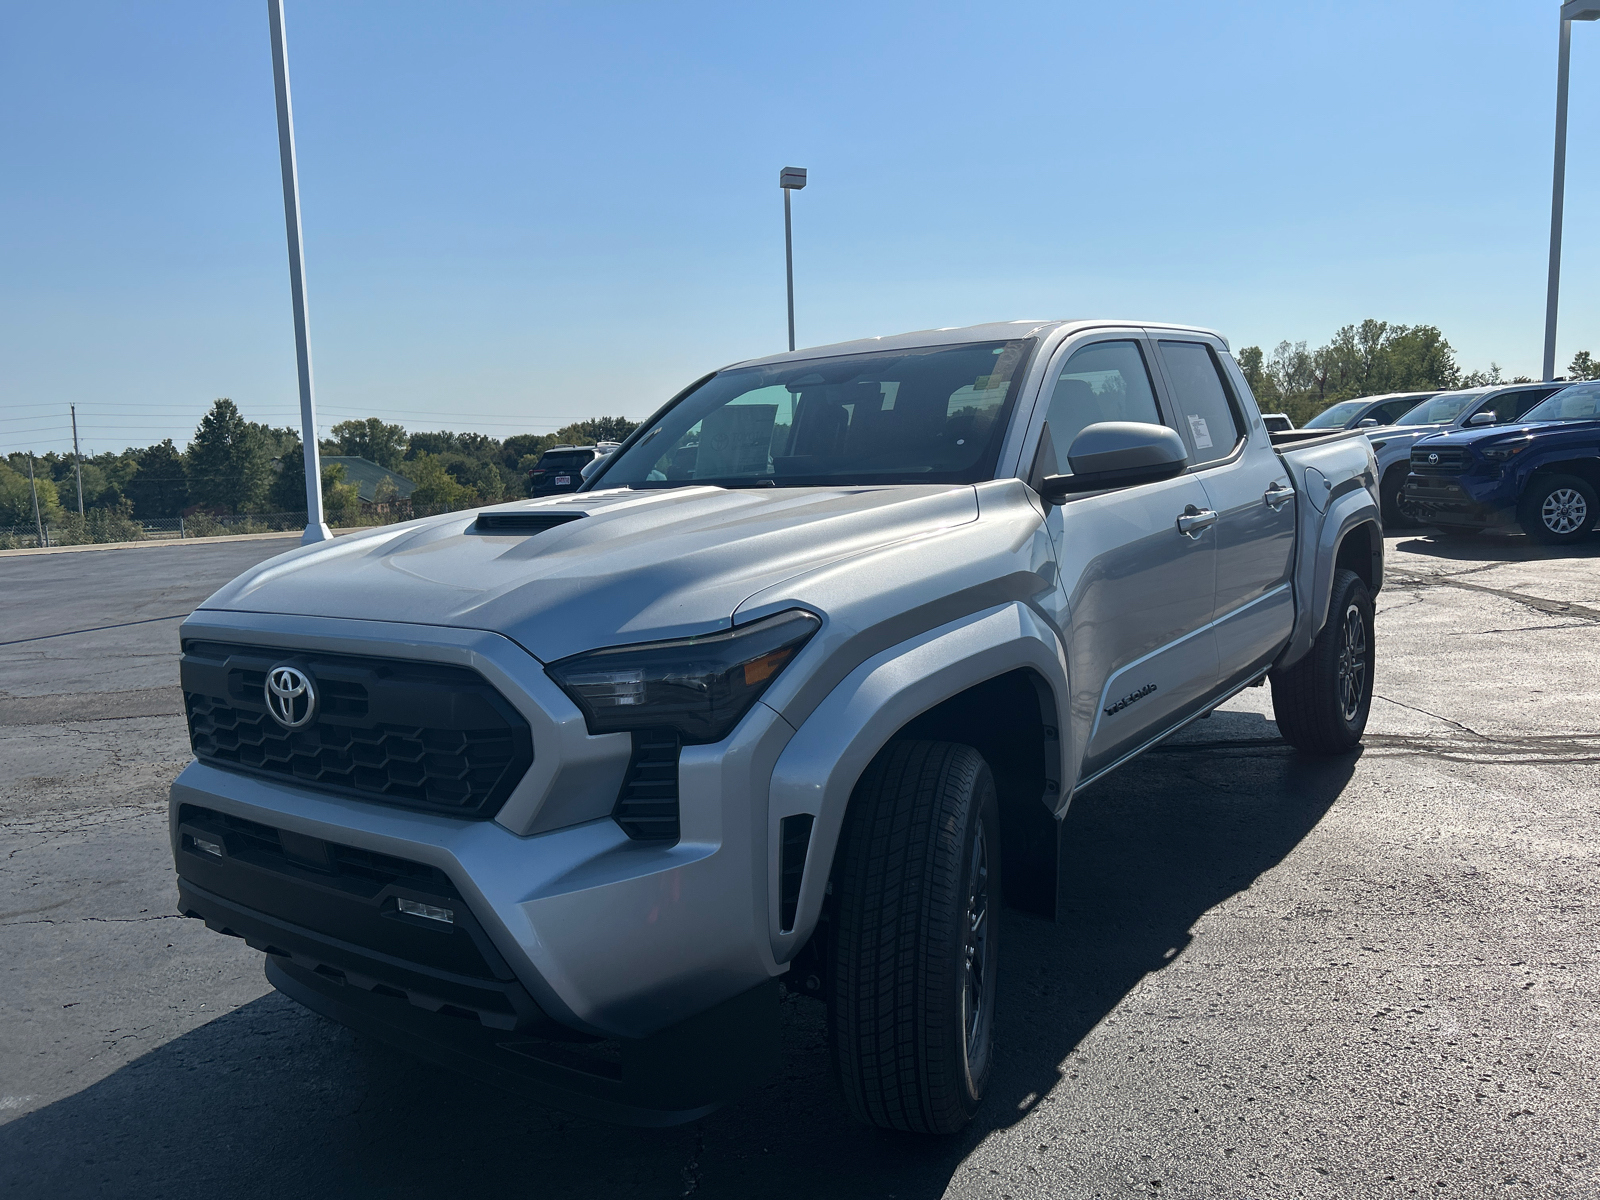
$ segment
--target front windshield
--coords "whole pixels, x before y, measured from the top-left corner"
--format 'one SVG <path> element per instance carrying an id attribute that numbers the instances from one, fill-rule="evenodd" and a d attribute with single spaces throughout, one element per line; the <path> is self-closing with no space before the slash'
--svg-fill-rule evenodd
<path id="1" fill-rule="evenodd" d="M 1482 392 L 1445 393 L 1424 401 L 1406 413 L 1397 421 L 1396 425 L 1439 425 L 1451 423 L 1471 404 L 1481 398 Z"/>
<path id="2" fill-rule="evenodd" d="M 1031 339 L 1025 339 L 784 362 L 721 372 L 661 416 L 636 442 L 612 458 L 592 485 L 598 487 L 666 488 L 703 485 L 732 487 L 920 483 L 971 483 L 992 478 Z"/>
<path id="3" fill-rule="evenodd" d="M 1342 428 L 1372 401 L 1368 399 L 1356 399 L 1335 404 L 1319 413 L 1306 422 L 1302 428 Z"/>
<path id="4" fill-rule="evenodd" d="M 1594 419 L 1600 418 L 1600 381 L 1569 386 L 1553 394 L 1519 418 L 1519 422 L 1546 422 Z"/>

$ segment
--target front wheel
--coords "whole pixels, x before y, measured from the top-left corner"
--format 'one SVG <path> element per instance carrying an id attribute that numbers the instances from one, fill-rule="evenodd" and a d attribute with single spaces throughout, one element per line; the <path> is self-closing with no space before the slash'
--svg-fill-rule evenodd
<path id="1" fill-rule="evenodd" d="M 1322 755 L 1338 755 L 1354 749 L 1360 741 L 1370 712 L 1375 661 L 1373 601 L 1365 583 L 1352 570 L 1340 569 L 1335 575 L 1327 619 L 1310 652 L 1292 666 L 1270 674 L 1275 720 L 1284 739 L 1301 751 Z"/>
<path id="2" fill-rule="evenodd" d="M 1518 522 L 1529 537 L 1547 544 L 1564 545 L 1583 540 L 1593 528 L 1600 512 L 1594 488 L 1582 478 L 1568 475 L 1549 475 L 1532 480 L 1519 505 Z"/>
<path id="3" fill-rule="evenodd" d="M 1000 895 L 1000 846 L 997 796 L 989 767 L 975 748 L 957 743 L 909 740 L 893 743 L 873 761 L 857 786 L 847 813 L 833 883 L 835 909 L 828 1019 L 835 1069 L 849 1108 L 858 1118 L 882 1128 L 929 1134 L 953 1134 L 969 1121 L 981 1101 L 993 1060 L 993 1023 L 998 964 L 997 912 Z"/>
<path id="4" fill-rule="evenodd" d="M 1418 523 L 1405 512 L 1403 490 L 1407 477 L 1407 466 L 1390 469 L 1380 482 L 1380 497 L 1382 517 L 1386 528 L 1391 529 L 1412 528 Z"/>

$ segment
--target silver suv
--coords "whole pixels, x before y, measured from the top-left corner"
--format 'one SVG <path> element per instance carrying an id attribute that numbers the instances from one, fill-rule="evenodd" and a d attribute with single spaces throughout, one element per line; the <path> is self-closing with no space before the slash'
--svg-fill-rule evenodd
<path id="1" fill-rule="evenodd" d="M 254 568 L 209 599 L 182 625 L 182 681 L 195 757 L 170 794 L 181 911 L 263 950 L 272 984 L 318 1012 L 479 1078 L 603 1118 L 659 1124 L 700 1117 L 771 1068 L 777 1050 L 777 984 L 825 1001 L 839 1078 L 850 1110 L 882 1127 L 948 1134 L 973 1115 L 993 1066 L 1001 901 L 1053 916 L 1061 820 L 1075 792 L 1250 685 L 1270 679 L 1280 731 L 1308 754 L 1348 753 L 1364 730 L 1374 677 L 1373 596 L 1381 585 L 1383 552 L 1372 451 L 1360 433 L 1268 432 L 1222 337 L 1186 326 L 1054 321 L 1005 323 L 872 339 L 735 364 L 688 387 L 634 432 L 579 494 L 424 519 L 297 550 Z"/>

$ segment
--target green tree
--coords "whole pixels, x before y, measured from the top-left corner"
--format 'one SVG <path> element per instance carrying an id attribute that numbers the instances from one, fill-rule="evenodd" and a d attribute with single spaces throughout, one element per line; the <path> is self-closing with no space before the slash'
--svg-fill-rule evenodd
<path id="1" fill-rule="evenodd" d="M 185 460 L 169 438 L 160 442 L 137 451 L 135 457 L 136 466 L 126 485 L 125 492 L 133 506 L 133 514 L 140 519 L 176 517 L 189 503 L 188 479 Z"/>
<path id="2" fill-rule="evenodd" d="M 14 454 L 9 457 L 9 464 L 0 464 L 0 527 L 20 527 L 31 530 L 35 522 L 33 495 L 29 485 L 27 455 Z M 46 524 L 58 521 L 62 514 L 56 486 L 47 473 L 39 472 L 36 460 L 34 474 L 38 495 L 40 513 Z"/>
<path id="3" fill-rule="evenodd" d="M 418 485 L 410 498 L 414 510 L 419 514 L 428 514 L 465 508 L 477 502 L 478 497 L 473 488 L 464 485 L 451 474 L 436 455 L 422 453 L 406 463 L 402 474 Z"/>
<path id="4" fill-rule="evenodd" d="M 255 509 L 265 500 L 272 473 L 272 448 L 258 426 L 246 421 L 230 398 L 219 398 L 201 421 L 187 451 L 187 465 L 192 498 L 202 504 L 227 509 L 234 513 Z"/>
<path id="5" fill-rule="evenodd" d="M 404 459 L 409 441 L 407 431 L 400 424 L 387 424 L 373 416 L 364 420 L 349 420 L 333 425 L 331 443 L 324 446 L 324 452 L 347 456 L 362 457 L 392 470 Z"/>
<path id="6" fill-rule="evenodd" d="M 595 418 L 573 423 L 563 427 L 557 431 L 555 444 L 587 445 L 600 441 L 623 441 L 640 423 L 619 416 Z"/>
<path id="7" fill-rule="evenodd" d="M 323 465 L 321 480 L 325 521 L 331 526 L 347 526 L 358 523 L 362 510 L 358 486 L 345 483 L 345 467 L 341 462 Z"/>
<path id="8" fill-rule="evenodd" d="M 1568 368 L 1566 378 L 1573 381 L 1582 381 L 1600 379 L 1600 363 L 1596 363 L 1592 358 L 1590 352 L 1583 350 L 1575 354 Z"/>

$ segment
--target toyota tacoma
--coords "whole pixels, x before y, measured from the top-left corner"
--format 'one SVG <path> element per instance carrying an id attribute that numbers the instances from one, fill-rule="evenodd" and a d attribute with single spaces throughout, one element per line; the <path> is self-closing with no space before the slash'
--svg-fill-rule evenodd
<path id="1" fill-rule="evenodd" d="M 268 979 L 290 997 L 367 1035 L 548 1103 L 618 1121 L 663 1125 L 699 1118 L 774 1067 L 780 984 L 824 1003 L 842 1099 L 859 1118 L 886 1128 L 950 1134 L 974 1115 L 993 1067 L 1002 903 L 1053 918 L 1063 817 L 1074 794 L 1250 685 L 1269 681 L 1281 735 L 1313 755 L 1352 751 L 1368 720 L 1383 547 L 1373 452 L 1360 431 L 1269 433 L 1225 340 L 1201 328 L 1097 321 L 1034 321 L 882 337 L 748 361 L 705 375 L 642 424 L 578 493 L 437 516 L 300 548 L 256 567 L 208 598 L 181 626 L 181 678 L 195 759 L 172 785 L 170 816 L 181 912 L 265 952 Z"/>

